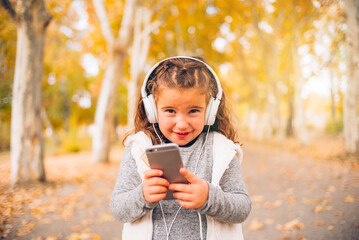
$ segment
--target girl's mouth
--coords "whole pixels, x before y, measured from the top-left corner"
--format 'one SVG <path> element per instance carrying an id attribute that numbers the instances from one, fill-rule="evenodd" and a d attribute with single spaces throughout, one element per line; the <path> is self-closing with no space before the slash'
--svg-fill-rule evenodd
<path id="1" fill-rule="evenodd" d="M 184 138 L 189 135 L 189 132 L 179 133 L 181 132 L 175 132 L 176 135 L 180 138 Z"/>

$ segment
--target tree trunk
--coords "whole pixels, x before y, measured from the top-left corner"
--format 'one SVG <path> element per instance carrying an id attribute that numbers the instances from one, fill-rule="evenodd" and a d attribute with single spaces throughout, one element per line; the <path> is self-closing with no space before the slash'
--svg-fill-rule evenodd
<path id="1" fill-rule="evenodd" d="M 302 145 L 307 145 L 309 140 L 308 139 L 308 133 L 306 125 L 305 116 L 304 101 L 301 95 L 301 92 L 304 84 L 304 80 L 302 74 L 301 75 L 301 70 L 298 65 L 299 61 L 299 59 L 297 55 L 298 54 L 296 50 L 298 45 L 294 43 L 292 53 L 295 65 L 294 68 L 295 73 L 293 74 L 295 79 L 294 96 L 294 125 L 296 136 Z"/>
<path id="2" fill-rule="evenodd" d="M 352 153 L 359 151 L 358 107 L 359 103 L 359 89 L 358 91 L 359 85 L 359 28 L 359 0 L 346 0 L 345 3 L 346 7 L 347 19 L 347 24 L 348 28 L 347 33 L 347 63 L 348 69 L 347 86 L 346 93 L 344 96 L 344 120 L 344 131 L 345 147 L 347 151 Z"/>
<path id="3" fill-rule="evenodd" d="M 124 61 L 121 61 L 121 57 L 117 54 L 116 54 L 109 64 L 106 70 L 104 77 L 99 99 L 97 105 L 95 116 L 95 125 L 93 135 L 93 161 L 96 163 L 109 161 L 109 154 L 111 142 L 111 137 L 115 130 L 113 122 L 113 110 L 116 93 L 119 81 L 119 77 L 116 73 L 119 67 L 122 67 Z"/>
<path id="4" fill-rule="evenodd" d="M 292 56 L 294 65 L 294 73 L 293 75 L 294 79 L 293 83 L 295 84 L 293 89 L 294 93 L 294 123 L 294 127 L 297 139 L 299 140 L 302 145 L 307 145 L 309 141 L 308 132 L 306 125 L 305 116 L 304 102 L 303 98 L 301 94 L 305 80 L 302 74 L 299 64 L 299 58 L 297 50 L 298 46 L 298 32 L 293 28 L 293 43 L 291 51 Z M 295 23 L 293 27 L 296 27 Z"/>
<path id="5" fill-rule="evenodd" d="M 155 21 L 150 24 L 154 10 L 150 10 L 144 7 L 136 9 L 136 15 L 134 23 L 134 38 L 131 57 L 131 67 L 130 71 L 131 75 L 131 78 L 127 85 L 128 93 L 128 101 L 127 124 L 129 127 L 133 127 L 136 109 L 137 109 L 138 92 L 138 87 L 141 81 L 140 77 L 145 65 L 149 50 L 151 39 L 151 32 L 159 26 L 159 21 Z"/>
<path id="6" fill-rule="evenodd" d="M 97 163 L 109 161 L 109 154 L 111 143 L 111 139 L 115 132 L 113 114 L 113 109 L 118 85 L 122 76 L 124 64 L 127 54 L 127 50 L 130 44 L 130 39 L 132 31 L 132 23 L 135 9 L 138 1 L 136 0 L 126 0 L 123 18 L 117 39 L 114 39 L 102 0 L 93 0 L 97 15 L 100 21 L 102 32 L 107 43 L 110 60 L 104 76 L 103 83 L 97 105 L 95 116 L 93 139 L 93 162 Z"/>
<path id="7" fill-rule="evenodd" d="M 45 37 L 45 31 L 52 17 L 46 10 L 42 0 L 24 1 L 22 13 L 18 15 L 7 0 L 0 1 L 7 11 L 10 17 L 16 22 L 17 28 L 17 44 L 16 61 L 13 91 L 11 129 L 11 175 L 12 185 L 16 184 L 34 181 L 46 181 L 43 159 L 44 146 L 43 141 L 41 115 L 43 61 L 43 57 Z"/>

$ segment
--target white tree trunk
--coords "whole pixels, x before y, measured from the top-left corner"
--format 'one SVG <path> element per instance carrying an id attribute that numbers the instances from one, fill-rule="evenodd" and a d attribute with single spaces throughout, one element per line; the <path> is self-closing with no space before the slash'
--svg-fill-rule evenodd
<path id="1" fill-rule="evenodd" d="M 108 160 L 111 142 L 111 133 L 115 131 L 113 124 L 113 109 L 118 82 L 116 78 L 116 71 L 119 66 L 121 66 L 119 62 L 120 60 L 117 55 L 109 64 L 105 72 L 99 98 L 97 104 L 95 116 L 95 125 L 93 133 L 93 140 L 92 144 L 93 150 L 93 159 L 95 163 L 100 162 L 108 162 Z"/>
<path id="2" fill-rule="evenodd" d="M 149 50 L 151 39 L 151 32 L 159 26 L 158 20 L 150 24 L 153 13 L 153 10 L 150 10 L 144 7 L 136 9 L 136 14 L 134 26 L 134 39 L 132 48 L 131 61 L 131 67 L 130 71 L 131 75 L 131 78 L 127 85 L 128 93 L 128 101 L 127 124 L 129 127 L 133 127 L 135 115 L 137 107 L 138 91 L 139 93 L 138 87 L 141 81 L 140 77 L 145 65 Z"/>
<path id="3" fill-rule="evenodd" d="M 8 1 L 1 1 L 10 16 L 17 24 L 17 44 L 16 61 L 13 91 L 11 127 L 11 179 L 13 185 L 33 181 L 43 181 L 46 179 L 43 161 L 44 146 L 43 141 L 41 115 L 43 59 L 45 36 L 45 31 L 51 19 L 51 15 L 46 11 L 43 0 L 36 0 L 32 1 L 24 2 L 22 13 L 18 16 Z"/>
<path id="4" fill-rule="evenodd" d="M 113 117 L 113 109 L 115 101 L 118 84 L 122 76 L 124 64 L 127 54 L 127 50 L 130 44 L 130 39 L 132 32 L 132 22 L 134 15 L 134 11 L 138 1 L 136 0 L 126 0 L 123 18 L 119 32 L 118 38 L 114 40 L 105 10 L 103 0 L 93 0 L 99 20 L 100 20 L 102 31 L 107 43 L 108 49 L 108 53 L 110 57 L 109 64 L 105 73 L 96 109 L 95 118 L 92 149 L 93 151 L 93 162 L 97 163 L 109 161 L 109 153 L 111 145 L 111 139 L 115 132 Z"/>
<path id="5" fill-rule="evenodd" d="M 348 68 L 347 87 L 346 92 L 344 96 L 344 114 L 343 112 L 344 120 L 344 131 L 345 147 L 347 151 L 352 153 L 359 151 L 359 131 L 358 127 L 359 119 L 358 115 L 359 99 L 359 56 L 359 0 L 346 0 L 345 3 L 346 7 L 347 19 L 347 64 Z"/>
<path id="6" fill-rule="evenodd" d="M 299 66 L 299 58 L 297 50 L 298 46 L 296 36 L 294 36 L 293 44 L 292 49 L 292 54 L 294 65 L 294 72 L 293 76 L 295 85 L 294 86 L 294 124 L 293 124 L 296 136 L 302 145 L 307 145 L 309 141 L 308 133 L 306 125 L 305 116 L 304 101 L 301 95 L 304 83 L 304 78 L 302 74 L 301 70 Z"/>

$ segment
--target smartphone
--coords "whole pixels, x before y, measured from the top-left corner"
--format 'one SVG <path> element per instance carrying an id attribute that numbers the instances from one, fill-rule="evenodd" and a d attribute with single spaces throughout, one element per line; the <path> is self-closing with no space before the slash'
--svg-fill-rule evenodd
<path id="1" fill-rule="evenodd" d="M 159 169 L 163 171 L 163 177 L 167 179 L 171 183 L 182 183 L 187 184 L 188 182 L 186 178 L 181 174 L 180 174 L 179 170 L 183 165 L 182 159 L 180 153 L 178 145 L 174 143 L 167 143 L 169 144 L 155 145 L 146 148 L 145 150 L 151 169 Z M 174 199 L 173 195 L 173 191 L 169 190 L 165 199 Z"/>

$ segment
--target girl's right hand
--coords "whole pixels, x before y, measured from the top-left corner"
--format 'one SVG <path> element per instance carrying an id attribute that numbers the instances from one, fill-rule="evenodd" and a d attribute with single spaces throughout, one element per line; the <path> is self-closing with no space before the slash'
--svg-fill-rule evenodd
<path id="1" fill-rule="evenodd" d="M 153 202 L 157 202 L 165 198 L 167 194 L 169 183 L 166 179 L 161 177 L 164 173 L 160 170 L 156 169 L 150 169 L 144 173 L 143 188 L 143 193 L 146 201 L 153 203 Z"/>

